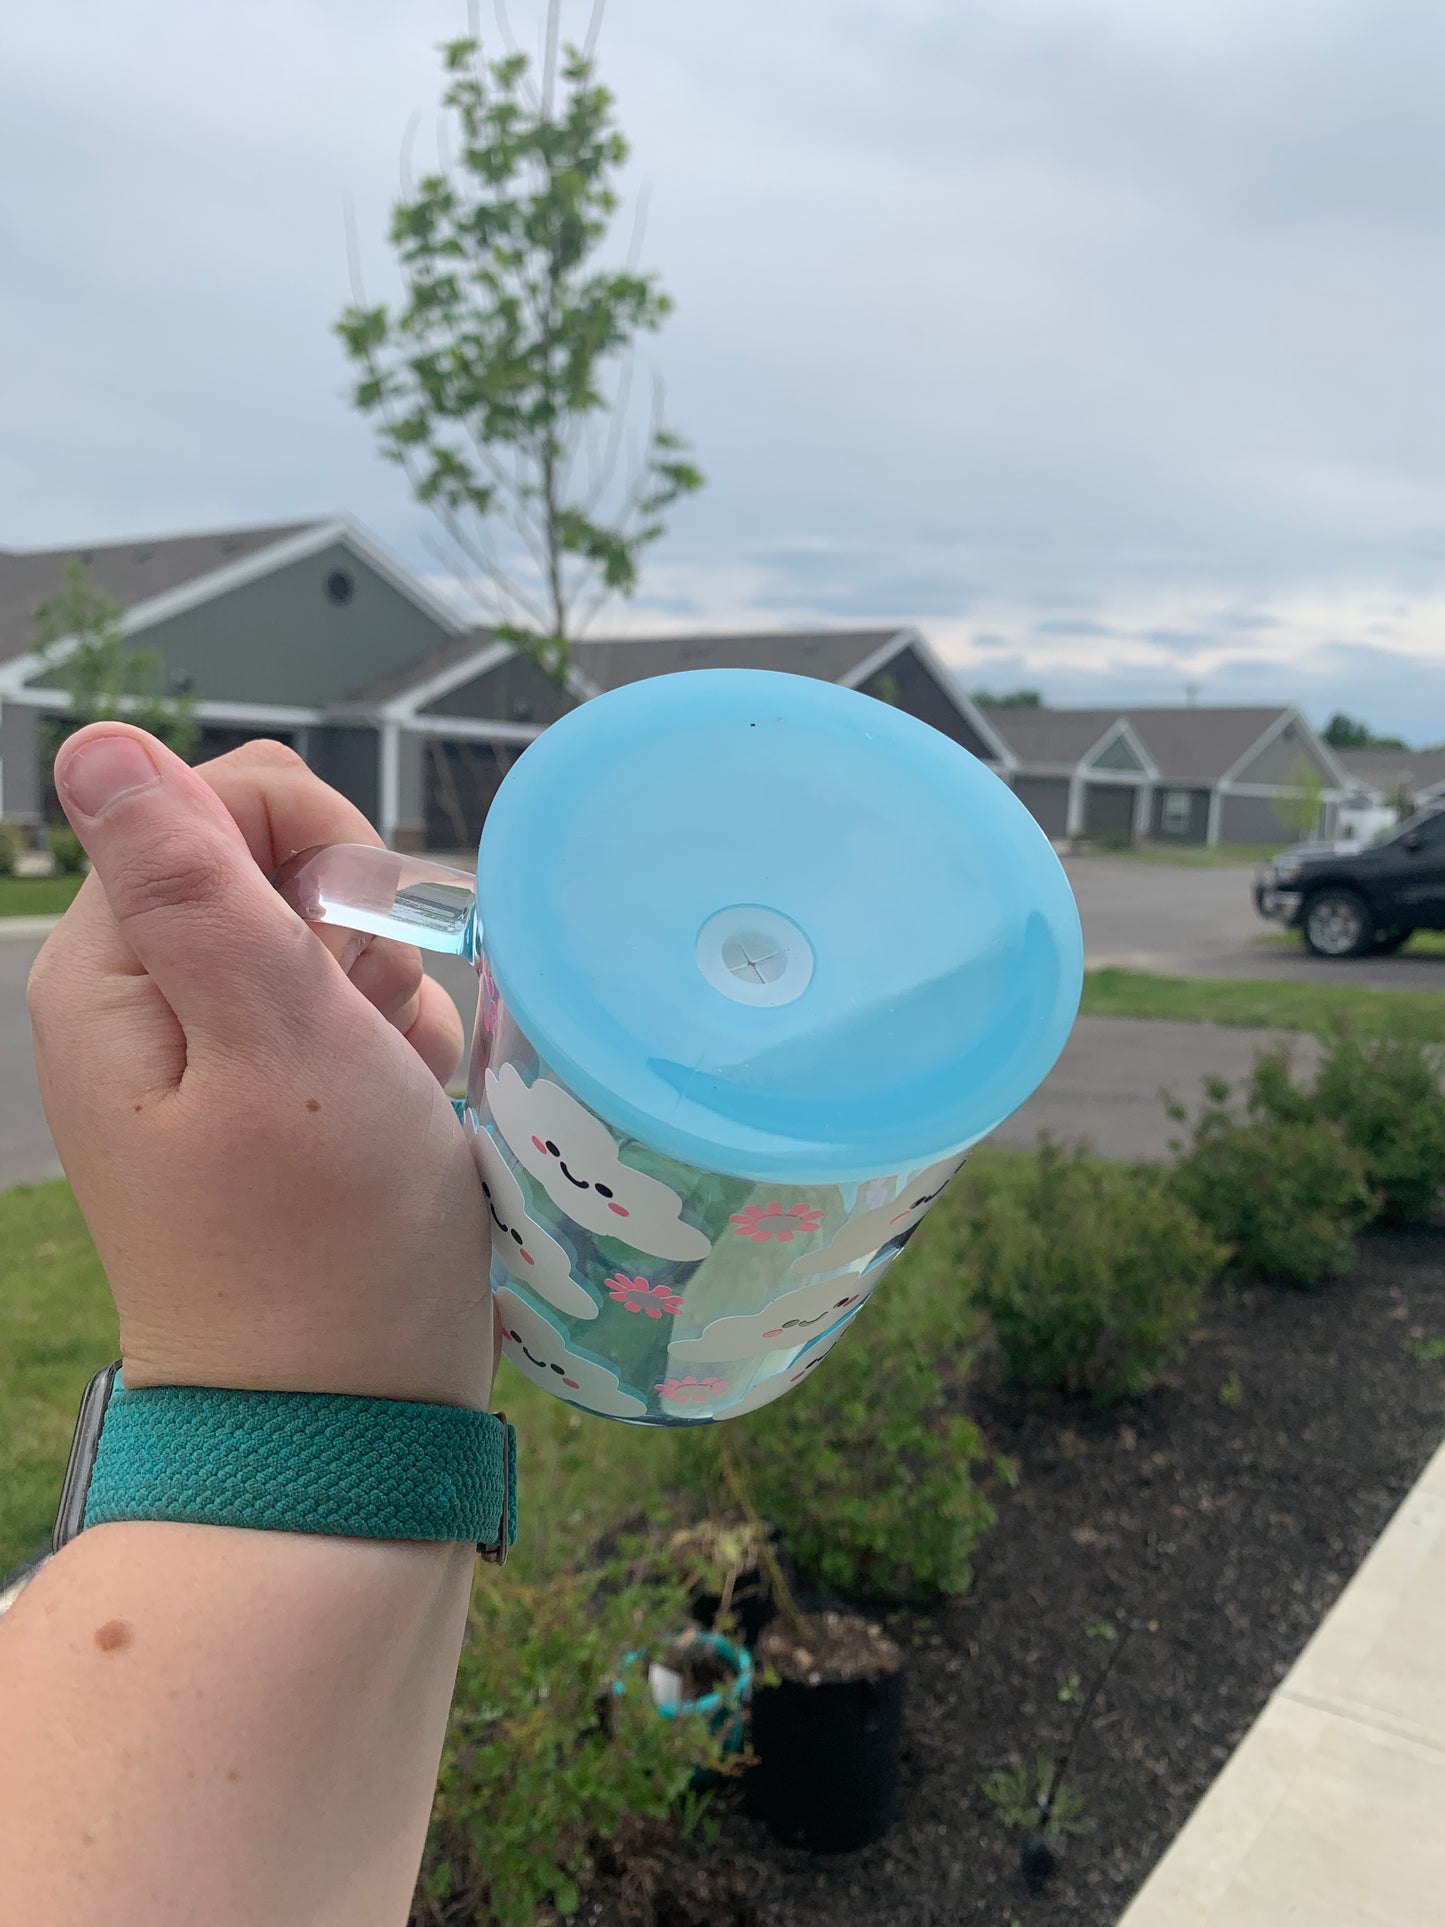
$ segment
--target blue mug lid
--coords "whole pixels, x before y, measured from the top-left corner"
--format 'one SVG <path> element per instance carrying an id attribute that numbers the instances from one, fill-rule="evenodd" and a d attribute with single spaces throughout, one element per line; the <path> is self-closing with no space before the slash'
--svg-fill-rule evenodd
<path id="1" fill-rule="evenodd" d="M 478 891 L 487 959 L 509 1009 L 550 1070 L 614 1128 L 694 1167 L 754 1179 L 843 1183 L 924 1166 L 979 1139 L 1016 1108 L 1048 1073 L 1069 1034 L 1082 986 L 1082 937 L 1071 890 L 1049 842 L 1013 791 L 967 751 L 903 711 L 819 679 L 726 668 L 637 681 L 586 703 L 547 729 L 514 764 L 491 806 L 478 858 Z"/>

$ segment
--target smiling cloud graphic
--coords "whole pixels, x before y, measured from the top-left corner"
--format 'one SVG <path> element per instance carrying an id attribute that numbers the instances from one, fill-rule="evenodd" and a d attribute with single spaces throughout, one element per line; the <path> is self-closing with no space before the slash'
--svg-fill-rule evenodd
<path id="1" fill-rule="evenodd" d="M 747 1414 L 775 1401 L 804 1380 L 833 1347 L 851 1322 L 851 1318 L 846 1324 L 822 1337 L 813 1348 L 782 1372 L 758 1382 L 737 1402 L 716 1411 L 713 1416 L 720 1421 Z"/>
<path id="2" fill-rule="evenodd" d="M 493 1228 L 492 1251 L 511 1273 L 557 1309 L 581 1320 L 598 1316 L 598 1304 L 572 1277 L 569 1257 L 560 1245 L 529 1217 L 521 1188 L 499 1149 L 485 1130 L 478 1130 L 473 1141 Z"/>
<path id="3" fill-rule="evenodd" d="M 486 1075 L 486 1097 L 502 1136 L 523 1167 L 539 1182 L 566 1217 L 597 1235 L 617 1238 L 639 1251 L 677 1261 L 702 1259 L 712 1247 L 704 1233 L 680 1221 L 681 1198 L 664 1184 L 621 1163 L 609 1129 L 564 1089 L 544 1077 L 527 1087 L 513 1065 L 506 1064 L 499 1075 L 489 1068 Z"/>
<path id="4" fill-rule="evenodd" d="M 964 1161 L 962 1155 L 940 1162 L 914 1175 L 894 1198 L 852 1216 L 840 1227 L 830 1244 L 797 1260 L 791 1269 L 804 1276 L 834 1273 L 876 1253 L 886 1244 L 903 1241 L 914 1230 L 932 1203 Z"/>
<path id="5" fill-rule="evenodd" d="M 757 1313 L 714 1320 L 698 1337 L 674 1341 L 669 1346 L 669 1361 L 721 1362 L 742 1359 L 804 1343 L 850 1311 L 859 1307 L 870 1293 L 859 1280 L 831 1279 L 806 1285 L 781 1295 Z"/>
<path id="6" fill-rule="evenodd" d="M 504 1286 L 494 1294 L 504 1329 L 503 1348 L 508 1359 L 533 1383 L 571 1403 L 598 1414 L 623 1418 L 642 1417 L 647 1410 L 644 1401 L 623 1390 L 613 1370 L 571 1351 L 562 1333 Z"/>

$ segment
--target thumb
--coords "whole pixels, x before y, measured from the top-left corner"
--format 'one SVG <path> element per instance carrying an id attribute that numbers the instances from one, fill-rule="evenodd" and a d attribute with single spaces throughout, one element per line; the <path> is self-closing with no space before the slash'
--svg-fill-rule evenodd
<path id="1" fill-rule="evenodd" d="M 234 821 L 207 784 L 159 741 L 134 726 L 110 722 L 87 726 L 68 739 L 56 756 L 56 791 L 102 887 L 119 936 L 174 1011 L 189 1039 L 206 1036 L 228 1043 L 303 1022 L 331 959 L 265 880 Z"/>

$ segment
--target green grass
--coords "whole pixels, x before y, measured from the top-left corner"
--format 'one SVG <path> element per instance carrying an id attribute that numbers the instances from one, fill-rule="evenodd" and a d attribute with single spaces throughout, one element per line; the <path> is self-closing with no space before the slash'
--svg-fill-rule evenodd
<path id="1" fill-rule="evenodd" d="M 1445 955 L 1445 931 L 1424 930 L 1416 932 L 1396 954 L 1415 956 Z M 1296 931 L 1272 931 L 1253 938 L 1256 947 L 1306 954 L 1302 940 Z"/>
<path id="2" fill-rule="evenodd" d="M 1094 853 L 1136 862 L 1199 868 L 1252 866 L 1275 856 L 1284 843 L 1274 844 L 1224 844 L 1210 846 L 1148 842 L 1117 848 L 1098 848 Z"/>
<path id="3" fill-rule="evenodd" d="M 104 1276 L 68 1185 L 57 1182 L 0 1193 L 0 1577 L 48 1543 L 81 1391 L 91 1375 L 117 1354 L 116 1323 Z M 514 1561 L 525 1578 L 539 1579 L 582 1558 L 601 1533 L 664 1502 L 676 1483 L 677 1432 L 614 1423 L 578 1412 L 532 1386 L 503 1361 L 495 1398 L 518 1428 L 523 1476 L 523 1527 Z M 1030 1154 L 983 1149 L 974 1154 L 958 1183 L 933 1211 L 888 1280 L 887 1289 L 930 1297 L 961 1292 L 956 1251 L 969 1210 L 981 1191 L 1016 1182 L 1032 1161 Z"/>
<path id="4" fill-rule="evenodd" d="M 44 878 L 0 876 L 0 918 L 59 915 L 68 907 L 83 881 L 82 876 L 59 876 Z"/>
<path id="5" fill-rule="evenodd" d="M 1086 971 L 1081 1012 L 1088 1015 L 1214 1023 L 1249 1028 L 1281 1028 L 1324 1035 L 1341 1022 L 1361 1033 L 1403 1035 L 1429 1041 L 1445 1041 L 1445 1000 L 1438 992 L 1362 989 L 1344 985 L 1203 978 L 1179 978 L 1115 968 Z"/>

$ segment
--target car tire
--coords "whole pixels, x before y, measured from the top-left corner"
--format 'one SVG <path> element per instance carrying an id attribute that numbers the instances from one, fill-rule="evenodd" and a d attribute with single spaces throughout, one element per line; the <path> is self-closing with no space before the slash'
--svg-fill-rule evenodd
<path id="1" fill-rule="evenodd" d="M 1415 933 L 1414 927 L 1395 927 L 1378 932 L 1371 947 L 1372 954 L 1381 955 L 1392 955 L 1401 949 Z"/>
<path id="2" fill-rule="evenodd" d="M 1326 886 L 1313 893 L 1302 906 L 1300 926 L 1305 945 L 1315 955 L 1331 961 L 1366 955 L 1374 948 L 1376 929 L 1374 918 L 1364 898 L 1356 891 L 1340 886 Z"/>

